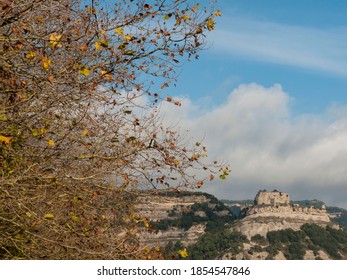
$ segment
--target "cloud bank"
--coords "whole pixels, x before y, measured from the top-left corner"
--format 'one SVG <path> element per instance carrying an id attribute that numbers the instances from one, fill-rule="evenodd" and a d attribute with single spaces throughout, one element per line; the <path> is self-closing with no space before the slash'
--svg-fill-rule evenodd
<path id="1" fill-rule="evenodd" d="M 267 88 L 257 84 L 244 84 L 233 90 L 224 104 L 210 110 L 204 111 L 188 99 L 183 100 L 182 105 L 178 110 L 169 104 L 163 104 L 162 112 L 168 124 L 177 124 L 183 129 L 187 129 L 195 139 L 205 137 L 205 143 L 209 150 L 209 158 L 214 159 L 223 159 L 230 163 L 232 172 L 227 181 L 217 180 L 205 190 L 221 198 L 239 199 L 252 198 L 259 189 L 277 189 L 291 194 L 293 199 L 321 199 L 329 205 L 337 205 L 347 209 L 347 107 L 331 106 L 322 115 L 306 115 L 292 116 L 290 106 L 292 98 L 277 84 Z"/>

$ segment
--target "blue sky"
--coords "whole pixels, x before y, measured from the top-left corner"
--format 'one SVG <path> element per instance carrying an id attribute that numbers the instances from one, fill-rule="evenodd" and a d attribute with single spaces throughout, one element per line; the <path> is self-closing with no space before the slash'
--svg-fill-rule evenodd
<path id="1" fill-rule="evenodd" d="M 223 16 L 217 20 L 217 29 L 208 36 L 208 49 L 201 53 L 199 60 L 183 65 L 176 88 L 169 89 L 168 94 L 183 98 L 180 125 L 192 131 L 195 136 L 206 135 L 206 141 L 212 156 L 223 157 L 230 162 L 233 172 L 227 183 L 217 183 L 207 189 L 218 197 L 249 198 L 256 194 L 259 188 L 278 189 L 291 193 L 294 199 L 301 198 L 318 198 L 331 205 L 335 204 L 347 208 L 347 24 L 347 2 L 334 0 L 325 1 L 311 0 L 272 1 L 268 0 L 220 0 L 217 5 Z M 177 114 L 171 118 L 177 121 Z"/>
<path id="2" fill-rule="evenodd" d="M 217 30 L 209 35 L 208 41 L 209 49 L 202 53 L 198 63 L 187 63 L 182 70 L 176 92 L 184 96 L 186 95 L 197 101 L 202 101 L 206 98 L 214 104 L 220 104 L 234 87 L 242 83 L 255 82 L 264 85 L 271 85 L 279 82 L 291 96 L 295 98 L 293 105 L 294 112 L 316 113 L 322 110 L 328 105 L 334 103 L 346 103 L 347 96 L 347 1 L 271 1 L 267 0 L 263 1 L 249 0 L 228 1 L 224 0 L 219 2 L 217 6 L 223 13 L 223 17 L 218 19 Z M 235 37 L 239 37 L 243 35 L 244 43 L 237 43 Z M 242 44 L 251 44 L 248 50 L 242 50 Z M 293 50 L 285 54 L 276 56 L 275 52 L 285 52 L 289 50 Z M 301 56 L 306 57 L 311 54 L 312 58 L 304 62 Z M 290 42 L 298 48 L 294 51 L 292 46 L 288 46 Z M 256 49 L 265 47 L 266 51 Z"/>

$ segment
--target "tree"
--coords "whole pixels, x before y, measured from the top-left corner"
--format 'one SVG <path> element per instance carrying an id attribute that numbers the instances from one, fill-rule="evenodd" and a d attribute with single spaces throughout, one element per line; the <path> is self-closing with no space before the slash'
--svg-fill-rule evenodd
<path id="1" fill-rule="evenodd" d="M 206 149 L 199 141 L 192 145 L 174 128 L 164 126 L 159 118 L 157 105 L 164 101 L 180 107 L 180 101 L 164 96 L 163 90 L 175 80 L 175 68 L 193 57 L 204 47 L 205 33 L 214 29 L 214 17 L 221 13 L 211 7 L 201 7 L 192 1 L 166 1 L 162 0 L 142 1 L 85 1 L 71 0 L 53 1 L 2 0 L 0 15 L 0 160 L 1 164 L 0 193 L 0 257 L 34 259 L 139 258 L 142 251 L 136 238 L 138 231 L 135 222 L 148 226 L 148 222 L 132 211 L 135 196 L 141 188 L 179 188 L 201 187 L 206 180 L 213 180 L 214 174 L 219 170 L 223 176 L 230 171 L 214 163 L 210 165 L 205 162 Z M 197 177 L 195 169 L 204 171 L 204 177 Z"/>

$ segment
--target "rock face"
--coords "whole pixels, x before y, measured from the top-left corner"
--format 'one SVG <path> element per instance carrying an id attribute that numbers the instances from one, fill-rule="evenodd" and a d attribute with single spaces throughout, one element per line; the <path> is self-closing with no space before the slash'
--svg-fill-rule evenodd
<path id="1" fill-rule="evenodd" d="M 188 230 L 184 230 L 180 228 L 176 227 L 171 227 L 164 231 L 160 231 L 157 233 L 152 233 L 148 231 L 144 231 L 142 235 L 140 241 L 146 244 L 150 247 L 160 247 L 164 248 L 170 241 L 174 244 L 179 241 L 185 246 L 188 246 L 197 242 L 200 237 L 205 233 L 205 225 L 201 224 L 197 224 L 199 225 L 194 225 L 190 228 Z"/>
<path id="2" fill-rule="evenodd" d="M 183 211 L 187 211 L 190 207 L 196 203 L 205 203 L 210 201 L 203 195 L 194 195 L 181 197 L 158 195 L 153 195 L 149 196 L 138 197 L 139 203 L 136 208 L 136 212 L 142 217 L 144 217 L 151 221 L 155 221 L 173 218 L 181 214 Z"/>
<path id="3" fill-rule="evenodd" d="M 211 195 L 200 193 L 189 193 L 185 196 L 173 195 L 168 195 L 164 192 L 161 194 L 156 195 L 152 194 L 138 198 L 139 203 L 135 210 L 137 215 L 139 217 L 155 224 L 166 223 L 171 224 L 164 230 L 158 229 L 154 232 L 144 228 L 140 236 L 141 241 L 151 247 L 165 247 L 170 241 L 174 244 L 179 241 L 185 246 L 191 245 L 197 242 L 200 237 L 205 233 L 206 226 L 208 218 L 206 211 L 206 207 L 209 211 L 209 214 L 213 213 L 217 218 L 221 218 L 225 216 L 232 216 L 231 212 L 224 206 L 224 208 L 218 208 L 219 202 Z M 182 218 L 188 215 L 193 218 L 195 217 L 202 222 L 194 222 L 188 227 L 183 228 L 179 221 L 185 220 Z M 193 206 L 206 205 L 205 212 L 203 209 L 197 210 L 192 210 Z"/>
<path id="4" fill-rule="evenodd" d="M 290 228 L 294 230 L 299 230 L 302 225 L 306 223 L 312 223 L 324 226 L 332 223 L 324 207 L 321 209 L 310 207 L 299 207 L 299 205 L 291 205 L 289 194 L 277 191 L 268 192 L 264 190 L 263 191 L 259 191 L 255 198 L 255 205 L 246 210 L 244 218 L 236 222 L 233 226 L 234 229 L 239 231 L 248 237 L 248 239 L 257 234 L 264 236 L 270 231 L 275 231 Z"/>

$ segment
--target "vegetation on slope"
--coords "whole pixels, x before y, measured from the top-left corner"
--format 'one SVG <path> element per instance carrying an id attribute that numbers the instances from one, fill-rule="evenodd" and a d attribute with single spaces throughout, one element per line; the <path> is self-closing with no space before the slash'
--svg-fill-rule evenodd
<path id="1" fill-rule="evenodd" d="M 342 230 L 337 230 L 330 227 L 324 228 L 314 224 L 304 224 L 299 231 L 296 231 L 289 229 L 268 232 L 267 236 L 265 237 L 258 235 L 252 237 L 251 241 L 257 244 L 248 251 L 249 255 L 255 252 L 264 251 L 269 252 L 268 259 L 273 259 L 281 250 L 286 258 L 286 259 L 293 260 L 303 260 L 307 250 L 311 250 L 317 259 L 320 259 L 318 251 L 322 250 L 328 254 L 333 259 L 345 259 L 347 256 L 347 233 Z"/>
<path id="2" fill-rule="evenodd" d="M 151 226 L 157 230 L 165 231 L 172 227 L 180 228 L 186 231 L 194 225 L 199 224 L 204 224 L 206 227 L 205 232 L 196 244 L 192 245 L 187 248 L 189 259 L 214 259 L 220 256 L 220 252 L 230 251 L 236 253 L 242 251 L 242 244 L 247 238 L 239 233 L 227 231 L 226 226 L 236 219 L 234 217 L 228 208 L 220 201 L 211 195 L 203 193 L 192 193 L 186 192 L 181 194 L 177 194 L 177 196 L 186 196 L 200 194 L 208 198 L 209 202 L 199 203 L 195 203 L 188 209 L 182 212 L 172 209 L 169 215 L 168 219 L 164 219 L 159 222 L 151 222 Z M 185 249 L 181 242 L 177 242 L 174 244 L 170 241 L 163 250 L 166 258 L 180 258 L 177 252 Z"/>

